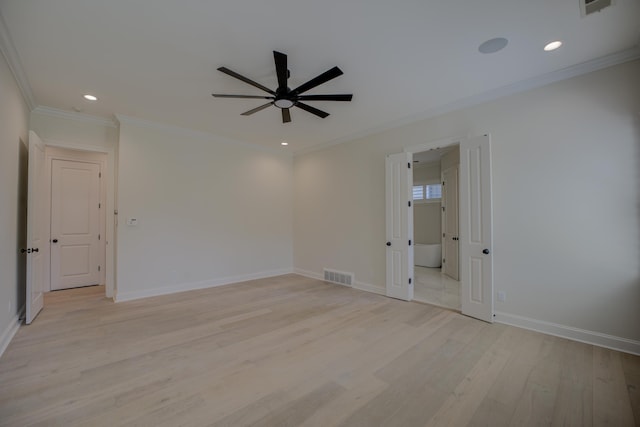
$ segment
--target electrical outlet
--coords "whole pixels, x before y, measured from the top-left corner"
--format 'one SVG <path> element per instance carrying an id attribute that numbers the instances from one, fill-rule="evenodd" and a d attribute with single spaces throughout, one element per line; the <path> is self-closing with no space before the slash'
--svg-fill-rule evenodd
<path id="1" fill-rule="evenodd" d="M 502 291 L 499 291 L 497 294 L 497 300 L 500 302 L 505 302 L 506 300 L 506 292 Z"/>

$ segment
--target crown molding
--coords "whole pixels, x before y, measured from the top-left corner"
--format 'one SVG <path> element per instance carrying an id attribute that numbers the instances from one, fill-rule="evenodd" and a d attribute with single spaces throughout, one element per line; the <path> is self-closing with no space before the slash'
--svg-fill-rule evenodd
<path id="1" fill-rule="evenodd" d="M 129 116 L 116 113 L 115 117 L 118 122 L 122 124 L 129 124 L 145 128 L 175 134 L 173 135 L 184 136 L 207 141 L 213 141 L 225 144 L 244 147 L 249 149 L 256 150 L 273 154 L 283 155 L 289 157 L 293 157 L 290 152 L 285 152 L 281 149 L 254 144 L 217 135 L 212 133 L 185 128 L 177 126 Z"/>
<path id="2" fill-rule="evenodd" d="M 0 13 L 0 51 L 6 60 L 9 67 L 16 81 L 29 110 L 30 111 L 34 109 L 36 105 L 34 96 L 32 90 L 20 61 L 18 53 L 13 43 L 3 17 Z"/>
<path id="3" fill-rule="evenodd" d="M 34 113 L 52 117 L 60 118 L 79 122 L 108 127 L 117 128 L 117 123 L 113 120 L 84 113 L 80 113 L 44 106 L 38 106 L 31 111 Z"/>
<path id="4" fill-rule="evenodd" d="M 640 59 L 640 43 L 632 48 L 544 74 L 512 84 L 487 91 L 480 94 L 465 98 L 409 116 L 381 124 L 377 126 L 330 141 L 296 151 L 294 156 L 302 155 L 366 137 L 410 124 L 433 118 L 448 113 L 479 105 L 491 101 L 582 75 L 620 64 Z"/>

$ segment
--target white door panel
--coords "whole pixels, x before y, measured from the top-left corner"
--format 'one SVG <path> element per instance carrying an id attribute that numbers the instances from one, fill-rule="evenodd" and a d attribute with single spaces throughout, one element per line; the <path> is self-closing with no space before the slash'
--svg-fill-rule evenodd
<path id="1" fill-rule="evenodd" d="M 386 267 L 386 290 L 387 296 L 409 301 L 413 299 L 413 247 L 409 243 L 413 235 L 413 210 L 409 205 L 412 198 L 411 192 L 413 179 L 411 166 L 412 162 L 412 153 L 399 153 L 386 157 L 386 226 L 387 244 Z"/>
<path id="2" fill-rule="evenodd" d="M 460 145 L 460 262 L 461 288 L 461 299 L 462 313 L 489 322 L 493 322 L 493 311 L 492 236 L 491 156 L 489 135 L 463 140 Z"/>
<path id="3" fill-rule="evenodd" d="M 28 191 L 27 226 L 27 248 L 23 248 L 27 256 L 26 269 L 26 324 L 31 324 L 43 307 L 43 302 L 45 279 L 44 261 L 47 254 L 46 247 L 46 238 L 44 234 L 44 211 L 43 207 L 45 146 L 35 133 L 30 130 L 29 135 Z"/>
<path id="4" fill-rule="evenodd" d="M 56 159 L 52 161 L 51 214 L 51 289 L 60 289 L 99 284 L 101 275 L 99 268 L 100 252 L 99 232 L 100 228 L 99 206 L 100 200 L 100 164 Z"/>

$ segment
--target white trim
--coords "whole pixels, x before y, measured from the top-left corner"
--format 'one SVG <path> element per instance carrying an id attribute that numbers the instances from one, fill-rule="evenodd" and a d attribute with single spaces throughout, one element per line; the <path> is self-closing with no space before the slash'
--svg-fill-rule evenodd
<path id="1" fill-rule="evenodd" d="M 640 355 L 640 341 L 628 339 L 606 334 L 553 323 L 495 311 L 494 322 L 505 324 L 576 341 L 620 351 L 637 355 Z"/>
<path id="2" fill-rule="evenodd" d="M 404 147 L 403 151 L 413 154 L 431 150 L 446 148 L 450 147 L 457 144 L 459 145 L 462 140 L 472 137 L 473 135 L 469 134 L 464 136 L 450 137 L 426 142 L 421 144 Z"/>
<path id="3" fill-rule="evenodd" d="M 91 146 L 75 143 L 69 143 L 57 140 L 42 138 L 42 140 L 45 144 L 47 146 L 64 149 L 84 151 L 84 152 L 88 152 L 103 153 L 109 155 L 113 150 L 110 149 L 110 147 L 98 146 Z"/>
<path id="4" fill-rule="evenodd" d="M 356 281 L 352 286 L 352 288 L 359 290 L 373 293 L 381 295 L 386 296 L 386 289 L 384 288 L 373 285 L 367 283 Z"/>
<path id="5" fill-rule="evenodd" d="M 171 294 L 188 291 L 215 287 L 235 284 L 242 282 L 279 276 L 294 273 L 291 268 L 282 269 L 244 275 L 194 282 L 189 282 L 157 288 L 123 293 L 117 291 L 113 301 L 117 302 L 121 302 L 156 296 Z"/>
<path id="6" fill-rule="evenodd" d="M 51 107 L 43 106 L 40 105 L 33 109 L 33 113 L 41 114 L 47 116 L 71 120 L 78 122 L 86 123 L 114 128 L 117 128 L 117 124 L 114 120 L 84 113 L 73 112 Z"/>
<path id="7" fill-rule="evenodd" d="M 294 268 L 293 273 L 299 275 L 313 279 L 324 281 L 324 277 L 322 274 L 310 271 L 297 268 Z"/>
<path id="8" fill-rule="evenodd" d="M 413 123 L 436 117 L 451 112 L 474 106 L 560 81 L 586 74 L 602 69 L 638 59 L 640 59 L 640 45 L 632 48 L 557 70 L 515 83 L 490 90 L 415 114 L 394 120 L 323 143 L 319 143 L 307 148 L 296 151 L 293 156 L 301 155 L 331 147 L 332 146 L 359 139 Z"/>
<path id="9" fill-rule="evenodd" d="M 29 110 L 33 110 L 36 105 L 34 96 L 30 85 L 16 49 L 5 23 L 4 19 L 0 12 L 0 53 L 2 53 L 15 79 Z"/>
<path id="10" fill-rule="evenodd" d="M 0 337 L 0 358 L 7 348 L 13 338 L 17 332 L 22 323 L 22 319 L 24 315 L 25 307 L 23 306 L 19 312 L 9 323 L 6 328 L 2 333 Z"/>
<path id="11" fill-rule="evenodd" d="M 169 124 L 156 122 L 124 115 L 120 114 L 116 114 L 115 116 L 119 123 L 128 124 L 159 131 L 172 133 L 181 136 L 187 136 L 196 139 L 211 141 L 237 146 L 241 146 L 246 148 L 274 154 L 293 157 L 290 152 L 283 151 L 281 147 L 275 148 L 246 142 L 220 136 L 212 133 L 185 128 Z"/>

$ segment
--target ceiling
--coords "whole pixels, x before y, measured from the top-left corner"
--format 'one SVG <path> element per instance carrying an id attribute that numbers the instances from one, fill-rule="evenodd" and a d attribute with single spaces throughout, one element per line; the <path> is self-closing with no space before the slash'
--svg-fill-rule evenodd
<path id="1" fill-rule="evenodd" d="M 478 98 L 482 95 L 605 56 L 636 49 L 640 38 L 640 0 L 616 0 L 614 6 L 586 17 L 581 16 L 579 0 L 444 0 L 268 0 L 0 0 L 0 12 L 15 51 L 36 105 L 110 118 L 118 114 L 205 132 L 235 140 L 277 148 L 282 140 L 291 144 L 286 149 L 295 152 L 323 144 L 340 142 L 413 119 L 426 117 L 430 112 Z M 262 91 L 215 70 L 223 65 L 274 90 L 277 86 L 272 50 L 287 53 L 291 72 L 289 87 L 294 87 L 337 65 L 345 74 L 312 90 L 307 94 L 354 93 L 353 102 L 309 101 L 311 105 L 331 114 L 325 120 L 293 107 L 292 123 L 282 124 L 280 110 L 273 106 L 247 117 L 240 114 L 265 102 L 258 100 L 212 98 L 211 93 L 263 95 Z M 477 50 L 481 43 L 496 36 L 509 39 L 508 47 L 496 53 L 483 55 Z M 553 52 L 543 52 L 543 45 L 559 38 L 565 45 Z M 82 95 L 90 92 L 100 99 L 95 102 L 84 101 Z"/>

